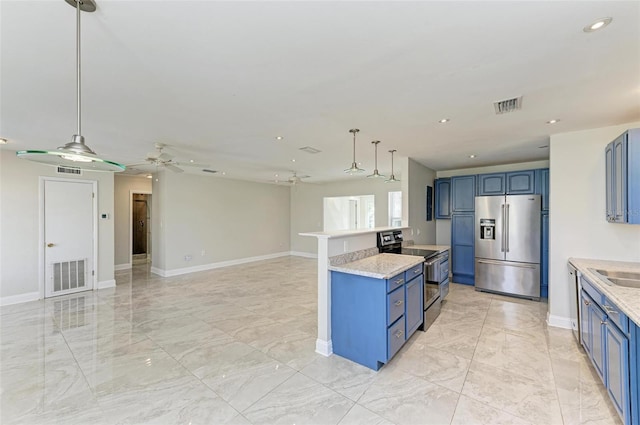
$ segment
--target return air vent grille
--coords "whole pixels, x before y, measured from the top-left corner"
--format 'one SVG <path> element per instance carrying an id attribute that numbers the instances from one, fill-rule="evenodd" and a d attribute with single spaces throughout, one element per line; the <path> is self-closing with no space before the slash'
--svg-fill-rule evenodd
<path id="1" fill-rule="evenodd" d="M 53 293 L 84 287 L 86 284 L 86 259 L 79 259 L 81 260 L 66 261 L 52 264 Z"/>
<path id="2" fill-rule="evenodd" d="M 310 154 L 316 154 L 322 151 L 319 150 L 309 146 L 306 146 L 298 149 L 300 150 Z"/>
<path id="3" fill-rule="evenodd" d="M 522 96 L 520 96 L 515 98 L 494 102 L 495 114 L 503 114 L 513 112 L 521 109 L 522 105 Z"/>
<path id="4" fill-rule="evenodd" d="M 59 166 L 61 165 L 57 166 L 57 173 L 60 174 L 82 175 L 82 172 L 81 168 L 76 167 L 64 166 Z"/>

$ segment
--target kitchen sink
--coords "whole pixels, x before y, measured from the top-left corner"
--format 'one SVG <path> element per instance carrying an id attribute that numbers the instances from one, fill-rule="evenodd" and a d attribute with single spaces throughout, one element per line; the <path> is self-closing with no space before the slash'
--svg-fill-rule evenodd
<path id="1" fill-rule="evenodd" d="M 598 274 L 603 277 L 605 281 L 611 285 L 634 288 L 640 289 L 640 273 L 636 272 L 618 271 L 613 270 L 591 269 L 594 272 Z"/>

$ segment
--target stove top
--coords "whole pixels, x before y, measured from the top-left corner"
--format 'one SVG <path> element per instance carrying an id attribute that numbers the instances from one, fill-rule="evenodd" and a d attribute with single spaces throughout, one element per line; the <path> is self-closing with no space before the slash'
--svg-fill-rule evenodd
<path id="1" fill-rule="evenodd" d="M 405 247 L 401 248 L 399 253 L 404 255 L 408 255 L 421 256 L 427 259 L 437 254 L 438 254 L 439 251 L 433 250 L 421 249 Z"/>

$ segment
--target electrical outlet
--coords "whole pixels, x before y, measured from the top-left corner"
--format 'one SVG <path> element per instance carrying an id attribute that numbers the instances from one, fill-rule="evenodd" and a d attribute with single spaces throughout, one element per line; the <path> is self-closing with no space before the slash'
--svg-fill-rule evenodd
<path id="1" fill-rule="evenodd" d="M 188 261 L 187 262 L 192 260 L 192 255 L 185 255 L 184 257 L 184 261 Z"/>

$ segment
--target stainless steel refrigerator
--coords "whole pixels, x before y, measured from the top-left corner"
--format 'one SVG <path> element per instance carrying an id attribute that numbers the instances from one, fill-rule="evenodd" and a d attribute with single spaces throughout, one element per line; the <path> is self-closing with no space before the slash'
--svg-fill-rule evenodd
<path id="1" fill-rule="evenodd" d="M 508 195 L 506 196 L 484 196 L 475 198 L 475 284 L 476 290 L 500 293 L 535 299 L 540 299 L 540 254 L 541 226 L 540 221 L 541 199 L 540 195 Z"/>

